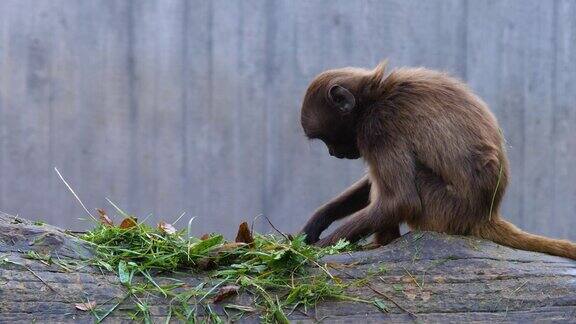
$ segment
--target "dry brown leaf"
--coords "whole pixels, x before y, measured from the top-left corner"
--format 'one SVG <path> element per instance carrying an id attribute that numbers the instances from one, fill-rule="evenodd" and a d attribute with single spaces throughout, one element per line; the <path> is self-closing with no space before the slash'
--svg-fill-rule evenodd
<path id="1" fill-rule="evenodd" d="M 206 271 L 215 269 L 217 267 L 217 263 L 211 258 L 207 257 L 206 258 L 202 258 L 196 261 L 195 262 L 196 266 L 201 270 L 202 270 Z"/>
<path id="2" fill-rule="evenodd" d="M 240 288 L 239 286 L 233 285 L 228 285 L 220 288 L 217 295 L 213 298 L 213 303 L 218 303 L 231 296 L 237 294 Z"/>
<path id="3" fill-rule="evenodd" d="M 239 242 L 248 244 L 252 244 L 254 241 L 254 239 L 250 230 L 247 222 L 244 222 L 240 224 L 237 235 L 235 241 L 235 242 Z"/>
<path id="4" fill-rule="evenodd" d="M 433 279 L 434 282 L 439 283 L 445 283 L 446 281 L 447 280 L 443 277 L 441 276 L 434 276 Z"/>
<path id="5" fill-rule="evenodd" d="M 95 301 L 91 301 L 91 302 L 80 303 L 76 303 L 75 306 L 76 309 L 83 311 L 89 311 L 95 309 L 96 305 L 96 303 Z"/>
<path id="6" fill-rule="evenodd" d="M 228 243 L 224 244 L 216 249 L 217 252 L 224 252 L 233 250 L 247 245 L 246 243 L 238 242 L 230 242 L 232 243 Z"/>
<path id="7" fill-rule="evenodd" d="M 102 224 L 106 226 L 113 227 L 113 221 L 111 220 L 103 209 L 98 208 L 96 209 L 99 215 L 99 219 Z"/>
<path id="8" fill-rule="evenodd" d="M 206 233 L 207 234 L 204 234 L 199 238 L 204 241 L 205 240 L 209 239 L 210 238 L 210 234 Z"/>
<path id="9" fill-rule="evenodd" d="M 133 227 L 137 225 L 137 219 L 133 217 L 128 217 L 124 219 L 119 226 L 122 229 L 127 229 Z"/>
<path id="10" fill-rule="evenodd" d="M 162 220 L 159 224 L 158 222 L 158 227 L 163 233 L 171 235 L 171 234 L 175 234 L 177 231 L 172 224 L 167 223 L 163 221 Z"/>
<path id="11" fill-rule="evenodd" d="M 325 264 L 329 267 L 336 269 L 355 268 L 360 262 L 356 261 L 358 262 L 346 263 L 328 262 Z"/>
<path id="12" fill-rule="evenodd" d="M 414 283 L 414 279 L 412 277 L 408 276 L 402 276 L 401 280 L 403 281 L 401 282 L 408 283 Z"/>

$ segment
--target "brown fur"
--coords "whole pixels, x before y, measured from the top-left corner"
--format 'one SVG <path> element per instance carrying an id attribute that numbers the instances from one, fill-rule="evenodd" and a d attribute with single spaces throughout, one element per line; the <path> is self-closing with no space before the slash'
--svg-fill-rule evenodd
<path id="1" fill-rule="evenodd" d="M 306 135 L 312 139 L 321 139 L 328 147 L 331 155 L 341 158 L 363 158 L 368 166 L 368 174 L 335 199 L 318 209 L 303 229 L 308 241 L 323 246 L 335 243 L 342 238 L 354 241 L 374 233 L 377 244 L 386 244 L 399 236 L 399 224 L 405 222 L 413 229 L 435 231 L 444 233 L 476 236 L 515 248 L 546 253 L 576 259 L 576 244 L 525 233 L 500 217 L 499 208 L 508 180 L 508 163 L 504 147 L 504 140 L 496 119 L 485 103 L 460 81 L 444 73 L 420 68 L 400 68 L 385 76 L 385 64 L 380 64 L 375 70 L 348 68 L 327 71 L 316 77 L 307 90 L 302 107 L 301 120 Z M 350 215 L 351 219 L 323 239 L 319 239 L 322 232 L 334 221 Z"/>

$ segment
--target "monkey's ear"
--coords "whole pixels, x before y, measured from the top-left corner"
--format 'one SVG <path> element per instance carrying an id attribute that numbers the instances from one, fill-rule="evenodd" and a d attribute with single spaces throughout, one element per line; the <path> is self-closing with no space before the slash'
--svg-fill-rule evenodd
<path id="1" fill-rule="evenodd" d="M 352 111 L 356 105 L 356 100 L 353 94 L 349 90 L 344 87 L 340 85 L 333 85 L 328 92 L 328 97 L 331 103 L 335 105 L 341 112 L 348 113 Z"/>

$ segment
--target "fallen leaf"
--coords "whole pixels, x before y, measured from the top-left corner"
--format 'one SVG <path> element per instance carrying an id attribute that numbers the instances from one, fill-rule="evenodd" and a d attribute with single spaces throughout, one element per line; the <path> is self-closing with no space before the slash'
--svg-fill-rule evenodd
<path id="1" fill-rule="evenodd" d="M 76 309 L 83 311 L 89 311 L 95 309 L 96 305 L 96 303 L 95 301 L 91 301 L 91 302 L 80 303 L 76 303 L 75 306 Z"/>
<path id="2" fill-rule="evenodd" d="M 386 313 L 389 312 L 389 309 L 385 302 L 380 299 L 374 299 L 373 302 L 374 305 L 381 311 Z"/>
<path id="3" fill-rule="evenodd" d="M 227 243 L 222 245 L 215 250 L 218 252 L 225 252 L 237 249 L 237 248 L 242 247 L 247 245 L 246 243 L 238 242 L 230 242 L 232 243 Z"/>
<path id="4" fill-rule="evenodd" d="M 344 263 L 331 262 L 327 262 L 326 265 L 332 268 L 337 269 L 355 268 L 360 262 Z"/>
<path id="5" fill-rule="evenodd" d="M 437 283 L 445 283 L 446 281 L 446 279 L 444 277 L 440 276 L 435 276 L 434 278 L 433 276 L 433 281 Z"/>
<path id="6" fill-rule="evenodd" d="M 206 233 L 207 234 L 203 234 L 200 238 L 200 240 L 204 241 L 205 240 L 209 239 L 210 238 L 210 234 Z"/>
<path id="7" fill-rule="evenodd" d="M 124 219 L 119 226 L 122 229 L 127 229 L 133 227 L 137 225 L 137 219 L 133 217 L 128 217 Z"/>
<path id="8" fill-rule="evenodd" d="M 198 268 L 198 269 L 206 271 L 215 269 L 218 265 L 214 259 L 207 257 L 206 258 L 202 258 L 195 261 L 195 263 Z"/>
<path id="9" fill-rule="evenodd" d="M 176 233 L 177 231 L 172 224 L 171 224 L 161 221 L 162 222 L 158 223 L 158 227 L 163 233 L 171 235 Z"/>
<path id="10" fill-rule="evenodd" d="M 220 288 L 217 295 L 213 298 L 213 303 L 218 303 L 231 296 L 237 294 L 240 288 L 239 286 L 233 285 L 228 285 Z"/>
<path id="11" fill-rule="evenodd" d="M 113 224 L 112 220 L 111 220 L 103 209 L 98 208 L 96 209 L 99 215 L 100 222 L 106 226 L 112 227 L 113 225 Z"/>
<path id="12" fill-rule="evenodd" d="M 118 274 L 120 282 L 124 285 L 128 285 L 129 284 L 131 280 L 130 275 L 130 271 L 129 273 L 128 267 L 125 261 L 123 261 L 123 260 L 119 262 L 118 267 Z"/>
<path id="13" fill-rule="evenodd" d="M 402 282 L 407 283 L 414 283 L 414 279 L 413 281 L 412 277 L 408 276 L 404 276 L 401 278 Z"/>
<path id="14" fill-rule="evenodd" d="M 255 241 L 250 230 L 247 222 L 244 222 L 240 224 L 237 235 L 235 241 L 236 242 L 251 244 Z"/>

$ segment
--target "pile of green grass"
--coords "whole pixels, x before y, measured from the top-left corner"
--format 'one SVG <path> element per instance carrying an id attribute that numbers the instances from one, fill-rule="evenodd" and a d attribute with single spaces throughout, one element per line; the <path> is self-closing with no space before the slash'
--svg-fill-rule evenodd
<path id="1" fill-rule="evenodd" d="M 227 242 L 221 234 L 206 235 L 200 238 L 191 237 L 175 229 L 171 224 L 162 223 L 157 227 L 152 227 L 131 217 L 111 201 L 106 199 L 124 219 L 119 226 L 115 226 L 102 209 L 98 211 L 100 215 L 99 221 L 92 215 L 59 171 L 55 168 L 57 174 L 88 215 L 95 221 L 96 226 L 80 237 L 94 246 L 95 256 L 89 263 L 117 274 L 119 280 L 127 289 L 126 294 L 117 300 L 104 302 L 113 306 L 104 309 L 91 300 L 75 305 L 78 309 L 91 311 L 99 323 L 121 306 L 125 306 L 129 300 L 134 305 L 133 319 L 151 322 L 151 302 L 163 298 L 168 300 L 169 309 L 166 324 L 174 317 L 187 322 L 198 323 L 199 310 L 203 309 L 203 320 L 209 322 L 220 322 L 224 321 L 212 310 L 214 303 L 222 302 L 224 311 L 231 321 L 246 313 L 259 313 L 263 322 L 288 323 L 286 311 L 290 312 L 301 306 L 304 310 L 326 299 L 348 300 L 372 304 L 382 311 L 388 311 L 385 303 L 379 299 L 369 301 L 346 295 L 347 285 L 331 274 L 326 266 L 318 261 L 324 256 L 349 251 L 357 247 L 342 240 L 332 247 L 320 248 L 305 244 L 303 235 L 293 238 L 288 236 L 260 235 L 251 233 L 246 224 L 241 225 L 239 231 L 240 242 Z M 243 292 L 249 292 L 253 298 L 253 305 L 236 305 L 226 302 L 226 297 Z M 196 271 L 204 281 L 193 287 L 178 278 L 178 273 Z M 69 270 L 74 264 L 66 264 L 59 259 L 56 263 L 49 255 L 47 260 Z M 30 255 L 34 259 L 47 262 L 44 256 Z M 226 310 L 235 310 L 231 316 Z"/>
<path id="2" fill-rule="evenodd" d="M 173 317 L 188 322 L 197 322 L 199 310 L 203 310 L 205 320 L 218 323 L 223 320 L 213 312 L 214 302 L 221 300 L 224 310 L 234 310 L 228 319 L 234 319 L 246 313 L 259 313 L 263 322 L 288 322 L 286 313 L 293 311 L 298 307 L 309 308 L 326 299 L 350 300 L 369 303 L 375 303 L 346 295 L 345 285 L 331 274 L 325 265 L 320 264 L 319 260 L 324 256 L 343 252 L 352 248 L 348 242 L 341 241 L 333 247 L 321 248 L 305 244 L 303 236 L 292 237 L 276 235 L 262 235 L 254 234 L 249 243 L 227 242 L 221 234 L 206 235 L 201 238 L 189 237 L 182 231 L 166 231 L 162 226 L 154 227 L 133 221 L 116 227 L 109 222 L 102 222 L 81 237 L 92 244 L 96 252 L 92 264 L 116 273 L 120 281 L 127 289 L 127 294 L 104 309 L 100 306 L 90 309 L 98 321 L 103 320 L 120 305 L 133 304 L 133 318 L 151 322 L 149 297 L 153 296 L 167 299 L 170 306 L 167 322 Z M 207 280 L 192 288 L 178 279 L 165 280 L 178 272 L 196 272 Z M 227 296 L 247 291 L 254 299 L 253 305 L 236 305 L 227 303 Z"/>

